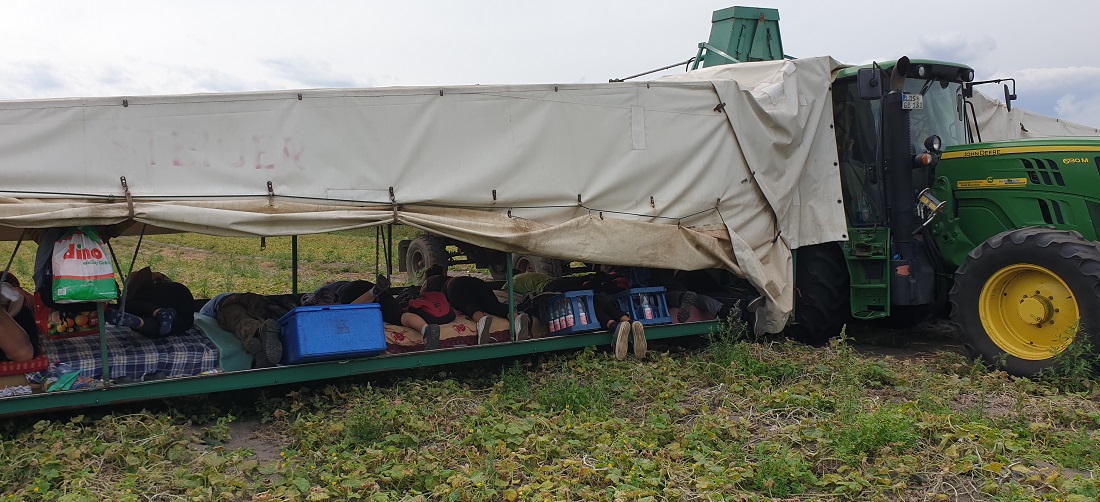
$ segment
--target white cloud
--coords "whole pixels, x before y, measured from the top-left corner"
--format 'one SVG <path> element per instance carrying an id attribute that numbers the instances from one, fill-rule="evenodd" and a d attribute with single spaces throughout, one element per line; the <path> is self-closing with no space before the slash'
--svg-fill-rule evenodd
<path id="1" fill-rule="evenodd" d="M 1058 117 L 1068 121 L 1088 125 L 1095 127 L 1100 127 L 1100 93 L 1089 96 L 1081 97 L 1074 94 L 1067 94 L 1058 99 L 1055 105 L 1055 111 Z"/>
<path id="2" fill-rule="evenodd" d="M 1095 82 L 1100 79 L 1100 67 L 1086 66 L 1078 66 L 1076 67 L 1050 68 L 1027 68 L 1014 71 L 1010 76 L 1016 78 L 1018 85 L 1037 90 L 1055 89 L 1088 85 L 1095 88 Z"/>
<path id="3" fill-rule="evenodd" d="M 957 32 L 950 32 L 937 35 L 922 36 L 918 38 L 920 46 L 917 50 L 917 55 L 929 58 L 947 61 L 962 62 L 974 67 L 980 66 L 986 57 L 997 49 L 998 44 L 991 36 Z"/>

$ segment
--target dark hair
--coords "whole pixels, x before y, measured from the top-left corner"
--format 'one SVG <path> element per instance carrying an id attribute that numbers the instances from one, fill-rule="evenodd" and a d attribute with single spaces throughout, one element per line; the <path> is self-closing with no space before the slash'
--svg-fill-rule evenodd
<path id="1" fill-rule="evenodd" d="M 441 292 L 445 284 L 449 278 L 443 275 L 435 275 L 427 278 L 423 287 L 424 291 L 428 291 Z"/>
<path id="2" fill-rule="evenodd" d="M 447 270 L 445 266 L 438 264 L 429 267 L 425 270 L 424 275 L 425 278 L 428 278 L 436 276 L 446 276 Z"/>

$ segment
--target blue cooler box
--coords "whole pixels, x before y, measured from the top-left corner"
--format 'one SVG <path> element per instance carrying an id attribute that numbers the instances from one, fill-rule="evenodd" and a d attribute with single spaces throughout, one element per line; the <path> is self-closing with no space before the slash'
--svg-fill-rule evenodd
<path id="1" fill-rule="evenodd" d="M 385 336 L 380 305 L 370 304 L 308 306 L 297 307 L 279 319 L 284 349 L 283 364 L 289 364 L 354 358 L 380 354 L 386 350 Z"/>

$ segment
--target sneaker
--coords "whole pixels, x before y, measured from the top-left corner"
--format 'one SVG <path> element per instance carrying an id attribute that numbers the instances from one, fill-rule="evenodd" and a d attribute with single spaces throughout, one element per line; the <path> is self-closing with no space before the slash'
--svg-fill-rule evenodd
<path id="1" fill-rule="evenodd" d="M 260 352 L 265 356 L 267 360 L 273 363 L 277 363 L 282 360 L 283 352 L 283 347 L 280 340 L 281 330 L 276 320 L 272 319 L 268 319 L 264 321 L 259 330 L 258 337 L 260 341 L 262 349 Z"/>
<path id="2" fill-rule="evenodd" d="M 520 312 L 515 318 L 516 328 L 516 340 L 519 341 L 526 340 L 531 338 L 531 327 L 532 321 L 529 314 Z"/>
<path id="3" fill-rule="evenodd" d="M 614 342 L 615 359 L 620 360 L 625 360 L 627 353 L 629 341 L 628 341 L 631 331 L 631 322 L 619 322 L 616 331 Z"/>
<path id="4" fill-rule="evenodd" d="M 377 274 L 375 284 L 371 291 L 372 295 L 376 298 L 380 295 L 385 292 L 390 288 L 391 284 L 390 280 L 386 276 L 382 274 Z"/>
<path id="5" fill-rule="evenodd" d="M 262 350 L 261 350 L 254 354 L 254 368 L 267 368 L 276 366 L 276 364 L 267 359 L 267 358 Z"/>
<path id="6" fill-rule="evenodd" d="M 643 358 L 646 354 L 647 350 L 647 341 L 645 337 L 644 328 L 643 324 L 639 321 L 634 321 L 630 324 L 633 335 L 634 355 L 639 358 Z"/>
<path id="7" fill-rule="evenodd" d="M 484 344 L 493 343 L 493 341 L 490 337 L 490 326 L 491 326 L 493 317 L 489 315 L 485 315 L 477 322 L 478 342 L 479 345 Z"/>
<path id="8" fill-rule="evenodd" d="M 681 324 L 687 322 L 691 315 L 691 310 L 695 303 L 698 295 L 692 291 L 686 291 L 681 296 L 676 321 Z"/>
<path id="9" fill-rule="evenodd" d="M 425 345 L 425 350 L 434 350 L 439 348 L 440 344 L 440 326 L 437 324 L 428 324 L 423 334 Z"/>
<path id="10" fill-rule="evenodd" d="M 258 354 L 262 351 L 262 344 L 258 337 L 252 337 L 245 340 L 242 344 L 242 350 L 246 353 L 254 356 Z"/>

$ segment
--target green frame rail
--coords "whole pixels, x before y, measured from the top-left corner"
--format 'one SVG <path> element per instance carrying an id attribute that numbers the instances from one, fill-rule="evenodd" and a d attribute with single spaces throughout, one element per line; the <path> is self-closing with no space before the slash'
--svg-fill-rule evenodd
<path id="1" fill-rule="evenodd" d="M 612 344 L 613 332 L 596 332 L 476 346 L 450 348 L 373 357 L 229 372 L 124 384 L 112 384 L 102 389 L 87 389 L 27 395 L 0 399 L 0 417 L 38 412 L 53 411 L 154 399 L 207 394 L 245 389 L 306 382 L 392 371 L 474 361 L 516 357 L 526 355 Z M 707 334 L 718 328 L 718 320 L 694 323 L 650 326 L 645 327 L 648 341 Z"/>

